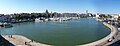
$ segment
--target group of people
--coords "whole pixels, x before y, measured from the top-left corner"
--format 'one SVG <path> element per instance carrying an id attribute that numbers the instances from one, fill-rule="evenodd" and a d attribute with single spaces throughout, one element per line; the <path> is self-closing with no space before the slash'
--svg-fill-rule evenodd
<path id="1" fill-rule="evenodd" d="M 34 41 L 32 40 L 29 42 L 25 42 L 25 45 L 32 46 L 30 43 Z"/>
<path id="2" fill-rule="evenodd" d="M 10 35 L 7 37 L 14 38 L 12 37 L 14 36 Z"/>

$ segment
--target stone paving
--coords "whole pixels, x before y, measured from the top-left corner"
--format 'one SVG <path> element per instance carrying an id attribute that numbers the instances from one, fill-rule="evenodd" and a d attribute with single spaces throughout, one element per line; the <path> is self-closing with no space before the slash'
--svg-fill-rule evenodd
<path id="1" fill-rule="evenodd" d="M 11 43 L 15 45 L 16 46 L 51 46 L 49 45 L 48 45 L 36 42 L 29 39 L 23 36 L 19 35 L 12 35 L 12 37 L 7 35 L 6 36 L 2 36 Z"/>
<path id="2" fill-rule="evenodd" d="M 117 36 L 115 36 L 115 39 L 114 39 L 110 42 L 103 46 L 115 46 L 116 44 L 118 45 L 116 46 L 120 46 L 120 44 L 117 43 L 119 43 L 120 43 L 119 40 L 120 42 L 120 33 L 119 31 Z"/>

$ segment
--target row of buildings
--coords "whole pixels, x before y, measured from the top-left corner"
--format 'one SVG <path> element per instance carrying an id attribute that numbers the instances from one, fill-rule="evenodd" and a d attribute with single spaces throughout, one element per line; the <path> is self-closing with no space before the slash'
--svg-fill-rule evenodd
<path id="1" fill-rule="evenodd" d="M 51 18 L 64 17 L 78 17 L 82 18 L 91 17 L 95 17 L 95 14 L 87 13 L 80 13 L 82 14 L 76 13 L 59 13 L 55 12 L 51 13 L 53 12 L 49 13 L 48 10 L 47 10 L 43 13 L 18 13 L 5 15 L 4 14 L 0 14 L 0 22 L 14 22 L 12 23 L 17 22 L 24 22 L 31 21 L 35 21 L 36 18 L 44 19 L 47 18 Z"/>
<path id="2" fill-rule="evenodd" d="M 106 22 L 110 24 L 115 25 L 119 27 L 120 27 L 120 14 L 96 14 L 96 17 L 98 21 L 101 21 Z"/>
<path id="3" fill-rule="evenodd" d="M 104 21 L 109 20 L 118 21 L 118 19 L 120 16 L 120 14 L 96 14 L 96 18 L 99 19 L 103 20 Z"/>

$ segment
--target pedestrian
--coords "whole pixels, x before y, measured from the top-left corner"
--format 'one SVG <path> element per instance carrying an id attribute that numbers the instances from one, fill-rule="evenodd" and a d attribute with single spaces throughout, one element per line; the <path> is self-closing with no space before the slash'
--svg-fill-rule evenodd
<path id="1" fill-rule="evenodd" d="M 12 38 L 12 35 L 9 36 Z"/>
<path id="2" fill-rule="evenodd" d="M 33 40 L 30 41 L 33 42 Z"/>
<path id="3" fill-rule="evenodd" d="M 27 42 L 25 42 L 25 45 L 27 45 Z"/>

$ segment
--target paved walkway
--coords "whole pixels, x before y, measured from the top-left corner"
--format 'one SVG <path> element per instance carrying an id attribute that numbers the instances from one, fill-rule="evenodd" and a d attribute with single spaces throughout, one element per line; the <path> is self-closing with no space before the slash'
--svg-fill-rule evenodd
<path id="1" fill-rule="evenodd" d="M 15 45 L 16 46 L 51 46 L 49 45 L 48 45 L 40 43 L 33 41 L 32 41 L 29 39 L 23 36 L 19 35 L 12 35 L 12 37 L 7 35 L 6 36 L 2 36 L 11 43 Z"/>
<path id="2" fill-rule="evenodd" d="M 118 32 L 118 35 L 114 38 L 116 39 L 114 39 L 110 42 L 103 46 L 112 46 L 113 44 L 117 44 L 120 40 L 120 32 Z M 120 44 L 118 45 L 120 46 Z"/>

